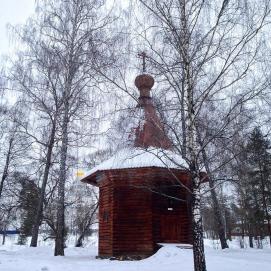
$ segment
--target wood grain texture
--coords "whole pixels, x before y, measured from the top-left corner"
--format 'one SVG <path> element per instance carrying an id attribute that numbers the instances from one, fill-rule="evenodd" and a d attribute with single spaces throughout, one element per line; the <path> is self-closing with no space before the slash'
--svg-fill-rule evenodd
<path id="1" fill-rule="evenodd" d="M 189 202 L 187 200 L 187 192 L 180 186 L 180 182 L 189 186 L 189 176 L 185 171 L 177 170 L 173 170 L 174 175 L 165 168 L 142 168 L 110 170 L 99 173 L 99 191 L 100 195 L 99 210 L 99 257 L 109 256 L 138 255 L 147 256 L 153 254 L 157 248 L 157 243 L 169 242 L 184 243 L 191 243 L 191 226 Z M 159 193 L 167 193 L 172 199 L 162 195 Z M 174 200 L 174 197 L 182 200 Z"/>

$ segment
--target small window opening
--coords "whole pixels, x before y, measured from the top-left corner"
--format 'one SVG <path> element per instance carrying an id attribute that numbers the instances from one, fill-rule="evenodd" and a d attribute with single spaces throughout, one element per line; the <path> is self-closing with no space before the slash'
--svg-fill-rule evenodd
<path id="1" fill-rule="evenodd" d="M 108 222 L 109 220 L 109 212 L 108 211 L 104 211 L 103 214 L 103 220 L 104 222 Z"/>

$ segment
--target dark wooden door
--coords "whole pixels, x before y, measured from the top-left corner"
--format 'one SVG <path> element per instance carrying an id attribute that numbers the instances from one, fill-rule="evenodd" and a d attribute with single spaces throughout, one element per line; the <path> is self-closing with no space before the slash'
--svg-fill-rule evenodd
<path id="1" fill-rule="evenodd" d="M 160 225 L 161 235 L 161 242 L 170 243 L 175 243 L 180 242 L 181 231 L 180 218 L 179 216 L 173 214 L 167 213 L 169 214 L 165 214 L 161 215 L 161 221 Z"/>

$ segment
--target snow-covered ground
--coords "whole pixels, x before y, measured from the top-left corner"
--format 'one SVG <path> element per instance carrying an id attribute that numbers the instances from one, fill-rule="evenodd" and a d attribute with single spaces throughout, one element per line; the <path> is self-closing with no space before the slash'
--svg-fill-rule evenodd
<path id="1" fill-rule="evenodd" d="M 0 247 L 0 270 L 5 271 L 96 271 L 178 271 L 182 270 L 189 271 L 193 271 L 192 250 L 188 249 L 181 249 L 173 246 L 163 247 L 153 256 L 144 260 L 138 261 L 113 261 L 96 259 L 97 249 L 95 245 L 84 248 L 78 248 L 70 247 L 65 250 L 66 257 L 53 257 L 53 246 L 42 246 L 37 248 L 33 248 L 8 244 Z M 231 248 L 223 251 L 219 249 L 214 249 L 214 242 L 207 241 L 205 246 L 206 250 L 206 258 L 208 271 L 265 271 L 271 271 L 271 248 L 257 249 L 251 249 L 247 248 L 243 249 L 238 248 L 237 242 L 231 246 Z"/>

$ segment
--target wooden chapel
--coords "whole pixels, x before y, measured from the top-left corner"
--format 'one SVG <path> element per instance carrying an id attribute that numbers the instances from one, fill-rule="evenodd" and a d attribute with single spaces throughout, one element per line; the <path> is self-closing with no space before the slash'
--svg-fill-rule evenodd
<path id="1" fill-rule="evenodd" d="M 119 151 L 112 157 L 91 170 L 81 181 L 99 187 L 99 257 L 118 257 L 127 256 L 134 257 L 138 256 L 145 257 L 153 254 L 159 248 L 161 243 L 174 243 L 191 244 L 191 223 L 189 197 L 183 185 L 189 186 L 190 177 L 186 170 L 177 168 L 168 157 L 175 154 L 172 151 L 172 144 L 165 132 L 164 127 L 157 113 L 151 97 L 150 91 L 154 84 L 154 78 L 147 74 L 141 74 L 135 78 L 135 84 L 140 93 L 139 102 L 137 108 L 143 110 L 144 116 L 134 131 L 134 139 L 133 146 Z"/>

